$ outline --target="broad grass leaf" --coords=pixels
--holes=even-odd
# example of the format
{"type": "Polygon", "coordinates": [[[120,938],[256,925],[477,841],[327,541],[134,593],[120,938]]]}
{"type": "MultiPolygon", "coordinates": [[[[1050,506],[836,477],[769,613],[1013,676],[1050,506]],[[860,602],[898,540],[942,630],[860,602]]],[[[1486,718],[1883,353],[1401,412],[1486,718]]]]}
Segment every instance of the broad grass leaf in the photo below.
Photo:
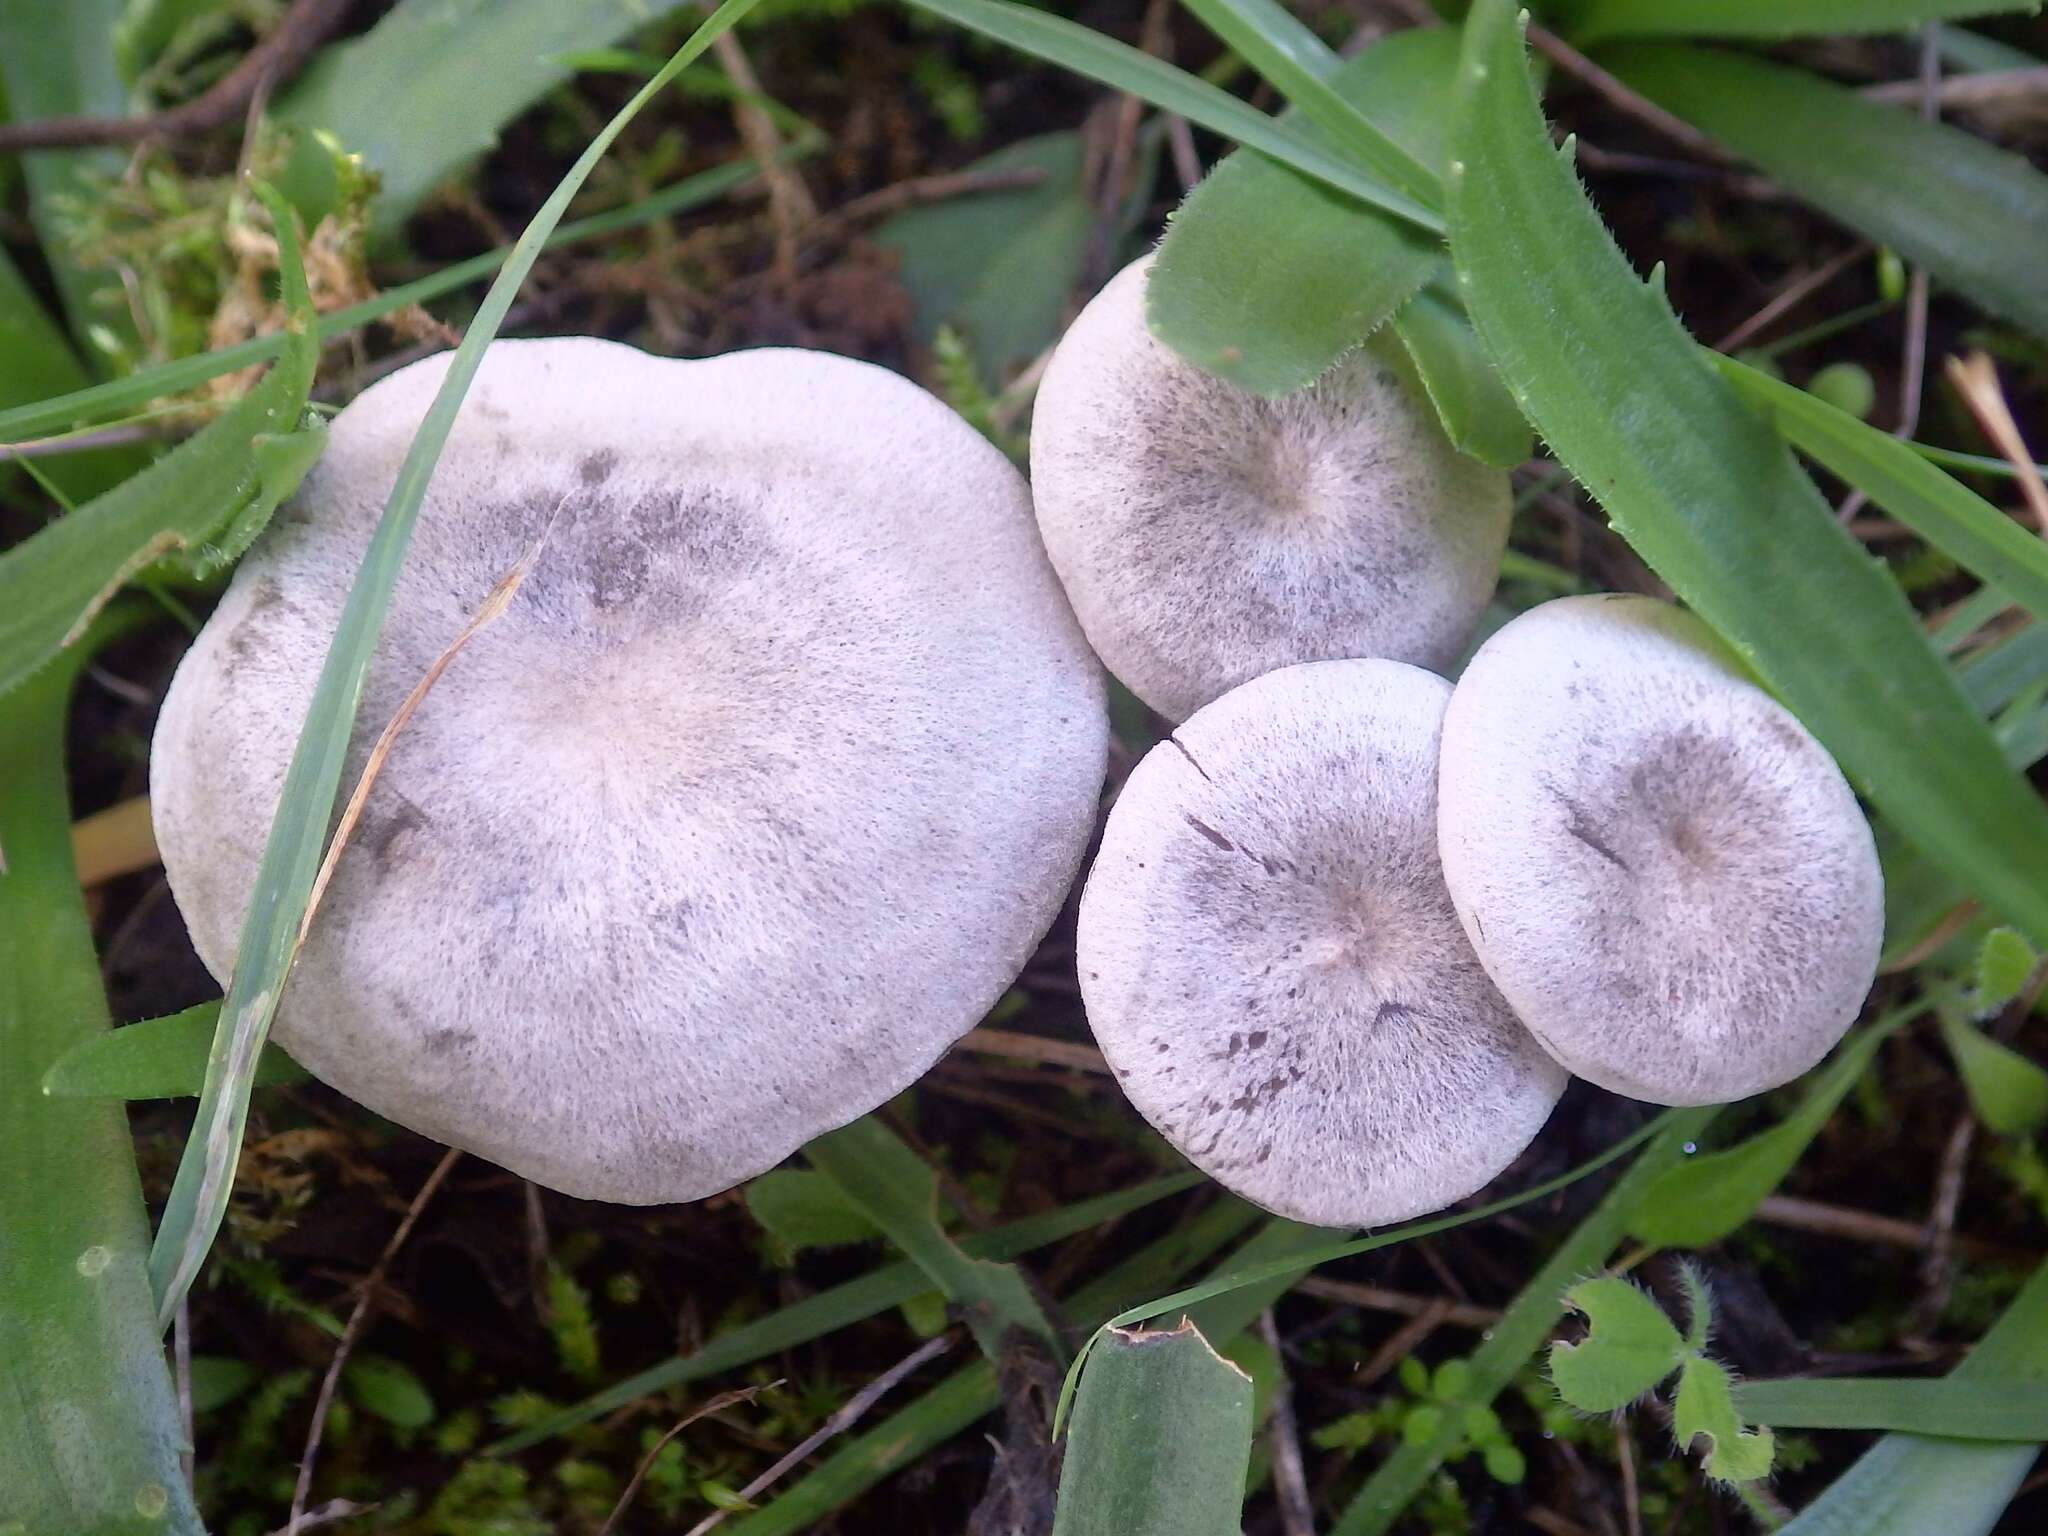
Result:
{"type": "Polygon", "coordinates": [[[1953,1376],[1938,1378],[1794,1378],[1736,1383],[1733,1390],[1733,1410],[1745,1420],[1778,1427],[1896,1431],[1955,1438],[2012,1442],[2048,1440],[2048,1396],[2038,1381],[2019,1377],[1962,1379],[1953,1376]]]}
{"type": "Polygon", "coordinates": [[[2040,0],[1583,0],[1566,8],[1565,16],[1573,37],[1581,44],[1616,36],[1703,36],[1781,38],[1804,35],[1903,32],[1930,21],[2037,11],[2040,0]]]}

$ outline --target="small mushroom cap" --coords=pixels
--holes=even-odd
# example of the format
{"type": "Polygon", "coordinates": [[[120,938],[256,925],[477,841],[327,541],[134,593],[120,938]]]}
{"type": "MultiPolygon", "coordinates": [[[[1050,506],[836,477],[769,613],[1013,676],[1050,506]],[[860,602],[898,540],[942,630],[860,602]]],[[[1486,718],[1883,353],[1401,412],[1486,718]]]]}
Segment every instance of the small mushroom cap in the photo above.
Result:
{"type": "MultiPolygon", "coordinates": [[[[509,610],[461,651],[397,740],[281,1000],[277,1036],[314,1073],[389,1118],[573,1195],[639,1203],[700,1197],[735,1184],[904,1089],[983,1014],[1019,972],[1066,896],[1094,826],[1107,743],[1101,677],[1038,545],[1023,478],[941,402],[888,371],[811,351],[762,350],[685,363],[595,339],[499,342],[488,351],[431,485],[369,679],[344,785],[353,785],[375,736],[503,574],[544,541],[509,610]]],[[[345,596],[413,433],[445,373],[445,354],[375,384],[336,419],[324,459],[247,559],[174,679],[156,735],[152,772],[157,831],[174,894],[203,960],[225,978],[292,749],[345,596]]]]}
{"type": "Polygon", "coordinates": [[[1202,709],[1141,761],[1115,804],[1080,907],[1077,956],[1088,1019],[1107,1060],[1138,1110],[1197,1166],[1250,1201],[1300,1221],[1339,1227],[1383,1224],[1442,1207],[1478,1189],[1504,1169],[1542,1128],[1567,1076],[1535,1043],[1488,980],[1459,927],[1437,865],[1434,804],[1437,744],[1450,686],[1435,675],[1389,660],[1306,663],[1257,678],[1202,709]]]}
{"type": "Polygon", "coordinates": [[[1874,977],[1883,931],[1882,879],[1870,829],[1835,762],[1796,719],[1752,682],[1702,621],[1670,605],[1640,596],[1555,599],[1516,618],[1482,645],[1461,678],[1446,718],[1440,781],[1441,844],[1446,878],[1468,935],[1491,976],[1537,1038],[1572,1072],[1622,1095],[1675,1105],[1727,1102],[1788,1082],[1817,1064],[1856,1018],[1874,977]]]}
{"type": "Polygon", "coordinates": [[[1390,339],[1380,337],[1343,359],[1309,389],[1267,400],[1201,372],[1152,336],[1144,318],[1149,256],[1127,267],[1092,300],[1061,340],[1037,394],[1031,438],[1032,491],[1045,544],[1089,639],[1112,672],[1153,709],[1176,721],[1240,683],[1285,665],[1320,659],[1381,656],[1439,670],[1456,660],[1495,585],[1511,514],[1508,475],[1456,452],[1390,339]]]}

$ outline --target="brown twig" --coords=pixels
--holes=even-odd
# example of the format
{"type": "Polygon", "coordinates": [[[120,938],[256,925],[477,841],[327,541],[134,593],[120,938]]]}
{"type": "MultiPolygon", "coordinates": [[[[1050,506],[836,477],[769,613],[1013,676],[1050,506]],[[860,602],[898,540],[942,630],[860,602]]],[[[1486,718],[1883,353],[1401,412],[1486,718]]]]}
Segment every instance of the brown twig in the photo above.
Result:
{"type": "Polygon", "coordinates": [[[1035,1063],[1061,1066],[1097,1074],[1108,1074],[1110,1069],[1097,1048],[1080,1043],[1060,1041],[1023,1033],[979,1026],[959,1041],[960,1049],[1035,1063]]]}
{"type": "Polygon", "coordinates": [[[1774,298],[1713,345],[1716,351],[1730,352],[1742,346],[1767,326],[1821,289],[1869,252],[1871,246],[1859,241],[1817,268],[1805,272],[1783,286],[1774,298]]]}
{"type": "Polygon", "coordinates": [[[1626,1536],[1642,1536],[1640,1498],[1632,1435],[1625,1412],[1618,1412],[1613,1416],[1612,1423],[1615,1436],[1617,1463],[1621,1478],[1626,1536]]]}
{"type": "Polygon", "coordinates": [[[371,1316],[390,1265],[416,1225],[418,1219],[463,1154],[459,1149],[448,1148],[415,1196],[393,1234],[363,1282],[317,1395],[284,1536],[296,1536],[302,1523],[322,1435],[342,1369],[371,1316]]]}
{"type": "Polygon", "coordinates": [[[660,1452],[684,1430],[710,1415],[742,1402],[749,1402],[771,1386],[780,1385],[779,1381],[724,1392],[711,1398],[680,1420],[665,1433],[645,1455],[598,1532],[598,1536],[609,1536],[640,1489],[660,1452]]]}
{"type": "Polygon", "coordinates": [[[1948,1302],[1954,1278],[1955,1222],[1977,1123],[1973,1112],[1965,1111],[1957,1120],[1945,1146],[1937,1173],[1935,1193],[1927,1225],[1927,1242],[1919,1273],[1925,1291],[1910,1315],[1915,1327],[1909,1331],[1925,1332],[1937,1326],[1948,1302]]]}
{"type": "Polygon", "coordinates": [[[1880,965],[1879,975],[1898,974],[1913,969],[1944,946],[1976,916],[1980,905],[1973,899],[1967,899],[1953,908],[1918,942],[1907,951],[1880,965]]]}
{"type": "Polygon", "coordinates": [[[294,73],[342,21],[353,0],[296,0],[274,29],[231,70],[198,98],[163,112],[131,117],[71,116],[0,125],[0,153],[98,146],[131,145],[158,138],[188,137],[221,128],[238,118],[258,95],[294,73]]]}
{"type": "Polygon", "coordinates": [[[775,269],[786,281],[794,277],[802,227],[817,220],[818,210],[806,184],[786,160],[784,141],[773,120],[760,103],[766,95],[736,34],[726,30],[713,41],[712,49],[737,94],[733,114],[742,139],[759,168],[769,196],[770,212],[776,228],[775,269]]]}
{"type": "MultiPolygon", "coordinates": [[[[2026,97],[2048,95],[2048,66],[2032,66],[1950,77],[1941,81],[1934,94],[1938,106],[1943,108],[1976,106],[2026,97]]],[[[1910,105],[1924,102],[1927,92],[1922,78],[1865,86],[1860,93],[1867,100],[1910,105]]]]}
{"type": "MultiPolygon", "coordinates": [[[[796,1465],[862,1418],[874,1404],[908,1375],[952,1346],[952,1334],[942,1332],[881,1375],[840,1408],[818,1429],[740,1491],[741,1499],[751,1503],[796,1465]]],[[[728,1511],[719,1510],[693,1526],[686,1536],[704,1536],[727,1518],[728,1511]]],[[[610,1524],[599,1535],[606,1536],[610,1524]]]]}
{"type": "Polygon", "coordinates": [[[1364,1309],[1417,1317],[1441,1308],[1437,1323],[1482,1330],[1494,1326],[1502,1315],[1497,1310],[1460,1303],[1447,1303],[1444,1298],[1418,1296],[1357,1283],[1311,1275],[1293,1288],[1296,1293],[1339,1302],[1364,1309]]]}
{"type": "Polygon", "coordinates": [[[1444,1298],[1435,1298],[1419,1313],[1411,1318],[1386,1339],[1358,1370],[1351,1384],[1360,1388],[1370,1385],[1396,1366],[1445,1321],[1454,1303],[1444,1298]]]}
{"type": "Polygon", "coordinates": [[[1705,134],[1637,92],[1547,30],[1531,22],[1527,29],[1529,42],[1566,73],[1574,77],[1619,110],[1652,127],[1699,156],[1718,162],[1726,162],[1728,155],[1705,134]]]}
{"type": "MultiPolygon", "coordinates": [[[[1917,1251],[1927,1248],[1932,1234],[1927,1224],[1780,1194],[1765,1197],[1754,1213],[1757,1220],[1785,1228],[1917,1251]]],[[[1956,1249],[1972,1259],[2030,1261],[2034,1256],[1966,1235],[1954,1238],[1956,1249]]]]}
{"type": "MultiPolygon", "coordinates": [[[[1283,1536],[1315,1536],[1314,1509],[1307,1483],[1288,1373],[1281,1362],[1268,1411],[1267,1430],[1275,1492],[1283,1536]]],[[[1282,1360],[1282,1345],[1270,1307],[1260,1316],[1259,1333],[1278,1363],[1282,1360]]]]}
{"type": "Polygon", "coordinates": [[[948,172],[900,181],[852,200],[815,218],[800,234],[805,242],[812,243],[841,236],[850,226],[909,208],[985,192],[1036,186],[1045,180],[1046,172],[1036,166],[948,172]]]}

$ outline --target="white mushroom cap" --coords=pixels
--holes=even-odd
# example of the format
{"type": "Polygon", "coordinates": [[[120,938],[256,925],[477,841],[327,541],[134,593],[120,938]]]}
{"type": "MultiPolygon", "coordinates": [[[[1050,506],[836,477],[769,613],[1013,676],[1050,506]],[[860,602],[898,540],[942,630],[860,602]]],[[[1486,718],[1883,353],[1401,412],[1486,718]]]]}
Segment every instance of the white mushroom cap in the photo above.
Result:
{"type": "Polygon", "coordinates": [[[1522,1151],[1546,1120],[1567,1081],[1495,992],[1460,930],[1438,867],[1434,800],[1439,727],[1451,687],[1438,677],[1401,663],[1370,660],[1303,664],[1264,675],[1203,708],[1141,761],[1115,805],[1081,903],[1077,952],[1088,1019],[1107,1060],[1140,1113],[1199,1167],[1248,1200],[1298,1221],[1337,1226],[1381,1225],[1441,1207],[1482,1187],[1522,1151]]]}
{"type": "Polygon", "coordinates": [[[1455,451],[1393,342],[1382,336],[1342,360],[1307,390],[1266,400],[1202,372],[1150,335],[1143,312],[1150,256],[1122,270],[1083,311],[1059,344],[1037,394],[1031,438],[1032,491],[1046,547],[1091,642],[1111,671],[1148,705],[1176,721],[1238,684],[1284,665],[1313,660],[1376,655],[1441,670],[1458,657],[1495,584],[1511,515],[1508,475],[1455,451]]]}
{"type": "MultiPolygon", "coordinates": [[[[932,396],[882,369],[818,353],[776,349],[676,362],[596,339],[499,342],[488,351],[429,492],[369,682],[346,781],[352,785],[373,738],[500,576],[552,531],[509,611],[463,650],[398,739],[282,998],[277,1037],[316,1074],[385,1116],[573,1195],[639,1203],[699,1197],[735,1184],[904,1089],[983,1014],[1019,972],[1065,897],[1094,826],[1107,746],[1102,681],[1035,537],[1025,482],[1000,454],[932,396]]],[[[325,458],[247,560],[175,678],[156,735],[152,772],[156,825],[174,894],[208,967],[225,978],[295,738],[347,590],[411,437],[447,368],[446,355],[410,366],[369,389],[336,419],[325,458]]]]}
{"type": "Polygon", "coordinates": [[[1722,1103],[1778,1086],[1815,1066],[1856,1018],[1875,974],[1883,930],[1882,879],[1870,830],[1835,762],[1791,714],[1754,685],[1703,622],[1670,605],[1639,596],[1555,599],[1513,620],[1483,644],[1462,676],[1446,719],[1440,781],[1441,844],[1446,878],[1465,928],[1489,973],[1533,1033],[1569,1070],[1617,1093],[1664,1104],[1722,1103]]]}

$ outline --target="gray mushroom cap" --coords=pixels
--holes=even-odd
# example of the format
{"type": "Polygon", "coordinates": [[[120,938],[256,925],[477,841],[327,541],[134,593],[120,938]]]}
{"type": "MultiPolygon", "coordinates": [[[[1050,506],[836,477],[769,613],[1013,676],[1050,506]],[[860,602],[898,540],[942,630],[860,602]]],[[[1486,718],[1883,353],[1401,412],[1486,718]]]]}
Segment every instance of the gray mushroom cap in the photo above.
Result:
{"type": "MultiPolygon", "coordinates": [[[[542,552],[508,611],[459,655],[397,741],[292,975],[277,1018],[277,1037],[317,1075],[389,1118],[573,1195],[639,1203],[700,1197],[735,1184],[904,1089],[981,1016],[1019,972],[1065,897],[1094,826],[1107,742],[1101,677],[1038,545],[1023,478],[966,424],[921,389],[882,369],[810,351],[764,350],[684,363],[596,339],[498,342],[487,354],[435,476],[372,668],[345,783],[352,784],[378,731],[492,587],[546,531],[542,552]]],[[[156,734],[152,770],[156,826],[173,892],[208,967],[225,978],[291,751],[347,590],[412,435],[448,366],[442,355],[376,383],[336,419],[324,460],[246,560],[174,679],[156,734]]]]}
{"type": "Polygon", "coordinates": [[[1380,1225],[1439,1208],[1478,1189],[1506,1167],[1544,1125],[1567,1076],[1529,1037],[1487,978],[1460,929],[1437,865],[1435,804],[1436,746],[1450,686],[1432,674],[1388,660],[1301,664],[1265,675],[1206,706],[1141,761],[1116,802],[1081,902],[1077,954],[1088,1019],[1107,1060],[1137,1109],[1197,1166],[1245,1198],[1295,1220],[1337,1226],[1380,1225]]]}
{"type": "Polygon", "coordinates": [[[1236,685],[1284,665],[1319,659],[1379,656],[1442,670],[1459,656],[1496,582],[1511,513],[1508,476],[1454,450],[1391,338],[1375,338],[1301,392],[1266,400],[1199,371],[1152,336],[1144,318],[1149,256],[1127,267],[1091,301],[1059,343],[1037,395],[1031,437],[1033,493],[1045,544],[1090,641],[1111,671],[1152,708],[1177,721],[1236,685]]]}
{"type": "Polygon", "coordinates": [[[1869,827],[1835,762],[1790,713],[1757,687],[1701,621],[1648,597],[1607,596],[1557,599],[1516,618],[1484,643],[1462,676],[1446,718],[1440,782],[1441,841],[1445,875],[1468,935],[1489,973],[1533,1033],[1569,1070],[1617,1093],[1664,1104],[1722,1103],[1778,1086],[1815,1066],[1856,1018],[1874,977],[1884,929],[1882,879],[1869,827]]]}

